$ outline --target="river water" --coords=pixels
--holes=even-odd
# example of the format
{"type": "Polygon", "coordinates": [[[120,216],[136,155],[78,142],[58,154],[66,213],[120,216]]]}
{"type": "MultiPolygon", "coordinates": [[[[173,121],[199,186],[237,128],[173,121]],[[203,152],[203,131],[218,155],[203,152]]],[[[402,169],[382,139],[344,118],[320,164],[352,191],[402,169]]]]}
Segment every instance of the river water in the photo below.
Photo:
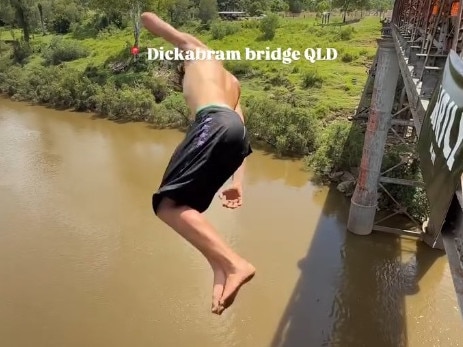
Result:
{"type": "Polygon", "coordinates": [[[345,229],[349,202],[333,189],[316,187],[298,161],[275,160],[272,155],[257,150],[249,159],[243,208],[234,211],[223,209],[217,199],[206,214],[226,240],[241,254],[252,262],[258,270],[256,278],[242,289],[233,307],[219,317],[210,313],[212,275],[206,262],[198,252],[154,216],[151,209],[151,195],[158,185],[170,155],[184,134],[173,130],[155,130],[144,124],[119,124],[87,115],[53,110],[0,99],[0,347],[306,347],[339,346],[344,347],[463,346],[462,324],[445,255],[413,240],[380,234],[363,237],[348,234],[345,229]]]}

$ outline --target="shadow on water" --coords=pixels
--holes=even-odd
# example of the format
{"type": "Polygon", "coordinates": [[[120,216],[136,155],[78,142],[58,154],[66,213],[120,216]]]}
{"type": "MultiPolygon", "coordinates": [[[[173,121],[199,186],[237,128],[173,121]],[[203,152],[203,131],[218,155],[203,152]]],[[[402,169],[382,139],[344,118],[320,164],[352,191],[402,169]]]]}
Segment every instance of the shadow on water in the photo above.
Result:
{"type": "MultiPolygon", "coordinates": [[[[334,185],[329,190],[312,240],[305,257],[299,261],[300,276],[280,321],[270,347],[319,347],[323,346],[358,347],[391,347],[408,347],[405,299],[419,292],[419,282],[439,257],[444,256],[444,252],[433,250],[420,241],[414,242],[394,235],[373,232],[370,236],[356,236],[346,230],[350,201],[338,192],[334,185]]],[[[352,129],[348,141],[353,140],[354,133],[352,129]]],[[[353,123],[359,124],[363,120],[355,119],[353,123]]],[[[344,146],[344,152],[349,151],[349,146],[344,146]]],[[[316,176],[312,181],[317,182],[316,176]]]]}
{"type": "Polygon", "coordinates": [[[366,237],[356,236],[346,231],[341,225],[346,225],[348,213],[348,201],[340,202],[340,194],[332,188],[329,193],[311,245],[304,259],[300,260],[298,264],[301,274],[274,336],[271,347],[315,347],[326,346],[359,347],[363,346],[390,347],[408,346],[405,305],[405,297],[419,292],[419,281],[443,252],[430,250],[428,246],[417,240],[416,251],[409,251],[408,257],[401,238],[397,236],[375,233],[366,237]]]}

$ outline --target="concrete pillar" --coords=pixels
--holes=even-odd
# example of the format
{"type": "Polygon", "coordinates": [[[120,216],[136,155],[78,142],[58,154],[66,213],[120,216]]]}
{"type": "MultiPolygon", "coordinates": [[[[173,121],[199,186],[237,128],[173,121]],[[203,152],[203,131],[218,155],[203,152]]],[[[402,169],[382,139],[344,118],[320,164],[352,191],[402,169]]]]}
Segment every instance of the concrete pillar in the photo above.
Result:
{"type": "Polygon", "coordinates": [[[383,38],[378,40],[378,61],[371,103],[371,108],[366,131],[363,152],[356,189],[352,197],[348,222],[347,229],[353,233],[359,235],[366,235],[371,234],[376,213],[378,196],[377,192],[380,173],[388,131],[391,125],[392,117],[392,111],[399,74],[399,68],[398,61],[393,42],[391,38],[383,38]]]}

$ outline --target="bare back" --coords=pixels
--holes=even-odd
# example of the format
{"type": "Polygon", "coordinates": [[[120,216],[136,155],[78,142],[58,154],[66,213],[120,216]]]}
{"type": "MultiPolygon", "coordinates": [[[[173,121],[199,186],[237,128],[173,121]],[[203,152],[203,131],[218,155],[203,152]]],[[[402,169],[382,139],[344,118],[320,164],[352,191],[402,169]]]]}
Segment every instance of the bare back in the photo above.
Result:
{"type": "MultiPolygon", "coordinates": [[[[185,73],[183,81],[183,91],[186,102],[190,110],[191,114],[195,115],[197,108],[210,104],[224,104],[237,111],[243,121],[243,115],[239,104],[240,94],[240,86],[238,80],[229,72],[225,69],[220,61],[213,59],[185,61],[184,67],[185,73]]],[[[196,50],[211,51],[206,45],[195,37],[187,33],[181,32],[177,30],[153,13],[146,12],[141,15],[142,23],[152,34],[160,36],[177,47],[184,51],[196,50]]]]}
{"type": "Polygon", "coordinates": [[[235,77],[225,69],[220,61],[214,60],[198,60],[196,61],[185,61],[185,74],[183,82],[183,92],[187,103],[192,113],[199,107],[209,104],[225,104],[234,110],[239,102],[240,92],[240,88],[239,83],[235,77]]]}

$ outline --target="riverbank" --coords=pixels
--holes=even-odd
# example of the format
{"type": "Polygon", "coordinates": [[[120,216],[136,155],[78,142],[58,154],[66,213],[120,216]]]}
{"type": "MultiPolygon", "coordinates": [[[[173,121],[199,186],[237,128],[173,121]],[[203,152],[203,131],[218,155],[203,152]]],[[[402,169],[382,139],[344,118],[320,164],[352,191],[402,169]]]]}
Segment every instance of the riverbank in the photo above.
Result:
{"type": "MultiPolygon", "coordinates": [[[[367,77],[367,69],[373,58],[376,50],[375,40],[380,34],[379,17],[367,17],[352,25],[320,27],[314,16],[309,18],[281,19],[273,40],[262,41],[258,20],[213,23],[207,31],[202,26],[191,23],[184,29],[198,36],[215,50],[228,50],[289,48],[302,52],[308,47],[335,48],[339,57],[334,61],[318,61],[313,64],[304,59],[287,64],[281,62],[240,60],[226,62],[227,67],[242,81],[244,107],[247,114],[252,115],[247,121],[254,140],[266,142],[277,154],[303,156],[313,153],[320,147],[318,136],[335,120],[339,120],[338,126],[350,128],[350,123],[345,119],[354,112],[367,77]]],[[[173,61],[147,61],[147,48],[164,46],[167,50],[170,46],[142,31],[140,38],[140,53],[136,61],[130,53],[131,29],[104,28],[98,32],[91,32],[90,18],[65,35],[36,35],[31,40],[30,48],[22,45],[12,50],[13,59],[5,58],[11,54],[8,47],[1,47],[0,72],[2,76],[0,90],[17,100],[25,100],[61,109],[65,108],[95,112],[117,121],[146,121],[160,127],[181,127],[187,124],[187,112],[181,96],[173,61]]],[[[18,38],[18,32],[5,31],[1,37],[5,39],[18,38]]],[[[332,19],[334,23],[341,21],[339,17],[332,19]]]]}

